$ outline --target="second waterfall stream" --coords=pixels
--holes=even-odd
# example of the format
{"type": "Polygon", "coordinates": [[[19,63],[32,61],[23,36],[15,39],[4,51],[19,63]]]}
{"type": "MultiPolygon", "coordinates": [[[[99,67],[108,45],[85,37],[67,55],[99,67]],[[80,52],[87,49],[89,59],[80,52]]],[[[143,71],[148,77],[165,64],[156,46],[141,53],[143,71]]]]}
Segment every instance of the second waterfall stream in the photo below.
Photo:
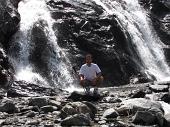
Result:
{"type": "MultiPolygon", "coordinates": [[[[96,4],[100,6],[105,10],[107,16],[108,15],[115,15],[118,19],[121,24],[122,24],[123,28],[127,31],[130,36],[131,42],[130,46],[131,45],[137,54],[137,55],[139,59],[135,60],[138,65],[139,63],[142,72],[149,76],[147,77],[153,76],[155,77],[157,81],[168,81],[170,78],[170,69],[167,63],[164,55],[163,50],[164,45],[163,44],[160,40],[153,28],[150,20],[147,16],[147,15],[146,11],[142,8],[138,2],[138,0],[93,0],[96,4]]],[[[135,54],[136,53],[132,52],[132,57],[134,53],[135,54]]]]}

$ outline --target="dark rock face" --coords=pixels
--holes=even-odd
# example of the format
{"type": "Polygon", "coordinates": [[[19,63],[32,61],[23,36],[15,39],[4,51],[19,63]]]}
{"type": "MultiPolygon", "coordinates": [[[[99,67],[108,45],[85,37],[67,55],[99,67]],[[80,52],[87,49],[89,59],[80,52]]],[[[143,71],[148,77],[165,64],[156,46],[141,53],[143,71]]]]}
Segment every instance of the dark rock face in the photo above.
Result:
{"type": "Polygon", "coordinates": [[[0,87],[7,88],[8,88],[10,84],[11,84],[13,80],[13,76],[12,69],[10,68],[12,68],[9,63],[8,58],[6,55],[6,54],[2,48],[0,48],[0,87]]]}
{"type": "MultiPolygon", "coordinates": [[[[54,89],[50,87],[41,86],[40,84],[33,84],[22,81],[14,81],[8,90],[7,95],[9,97],[22,97],[37,96],[53,96],[57,95],[59,91],[56,89],[54,89]]],[[[34,101],[37,102],[37,100],[34,101]]],[[[44,103],[43,100],[42,102],[44,103]]]]}
{"type": "Polygon", "coordinates": [[[10,38],[16,31],[17,30],[20,19],[20,16],[17,10],[17,7],[19,0],[1,0],[0,3],[0,86],[3,87],[7,88],[11,83],[13,79],[12,68],[12,67],[9,63],[8,58],[6,54],[6,51],[9,45],[8,41],[9,41],[10,38]]]}
{"type": "MultiPolygon", "coordinates": [[[[56,35],[58,39],[58,44],[63,48],[67,49],[67,53],[70,58],[72,63],[79,69],[84,62],[84,57],[86,53],[92,53],[94,60],[94,62],[98,64],[102,71],[106,82],[106,81],[110,81],[113,85],[120,84],[124,84],[129,82],[129,77],[140,72],[132,59],[130,55],[130,50],[129,52],[128,45],[129,37],[127,37],[126,31],[121,27],[118,19],[114,16],[107,16],[103,15],[103,9],[99,6],[92,2],[87,1],[83,3],[82,1],[78,2],[60,1],[49,0],[47,3],[51,9],[52,17],[57,21],[54,25],[54,30],[57,31],[56,35]]],[[[109,82],[105,83],[109,86],[109,82]]]]}
{"type": "Polygon", "coordinates": [[[47,72],[50,72],[48,67],[48,63],[47,62],[50,56],[49,57],[50,53],[52,55],[51,53],[53,48],[46,42],[48,42],[48,38],[46,36],[44,32],[44,30],[47,25],[47,23],[43,20],[41,20],[37,22],[33,25],[33,29],[31,31],[31,43],[32,51],[29,57],[30,60],[34,65],[38,71],[38,72],[42,72],[41,74],[48,79],[48,76],[51,75],[47,72]]]}
{"type": "Polygon", "coordinates": [[[18,25],[20,20],[20,16],[18,12],[16,6],[17,8],[18,2],[21,0],[3,0],[1,1],[0,2],[0,36],[1,34],[0,39],[0,41],[2,45],[6,48],[9,46],[8,41],[10,39],[11,35],[13,35],[16,31],[19,25],[18,25]]]}

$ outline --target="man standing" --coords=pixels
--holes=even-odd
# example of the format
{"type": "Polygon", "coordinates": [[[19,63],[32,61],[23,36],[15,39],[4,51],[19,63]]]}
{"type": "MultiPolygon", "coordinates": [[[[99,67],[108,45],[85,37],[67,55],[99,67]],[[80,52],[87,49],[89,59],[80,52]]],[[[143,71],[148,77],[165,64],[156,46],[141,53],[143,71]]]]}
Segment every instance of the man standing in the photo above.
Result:
{"type": "Polygon", "coordinates": [[[98,93],[98,88],[101,84],[103,80],[103,78],[101,74],[101,71],[97,64],[92,63],[92,56],[91,54],[87,54],[85,58],[86,62],[86,63],[82,65],[79,72],[80,78],[80,85],[84,87],[86,91],[87,94],[89,94],[90,90],[90,86],[94,87],[94,89],[93,93],[96,94],[98,93]]]}

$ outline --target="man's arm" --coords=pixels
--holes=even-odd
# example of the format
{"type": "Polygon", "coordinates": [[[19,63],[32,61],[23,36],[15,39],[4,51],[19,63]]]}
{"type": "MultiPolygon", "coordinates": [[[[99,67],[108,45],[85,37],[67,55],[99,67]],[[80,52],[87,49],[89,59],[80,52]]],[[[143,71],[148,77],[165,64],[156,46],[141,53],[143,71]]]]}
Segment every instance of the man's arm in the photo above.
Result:
{"type": "Polygon", "coordinates": [[[98,65],[96,63],[95,72],[96,70],[96,75],[97,77],[95,78],[98,78],[102,76],[101,70],[100,69],[98,65]]]}
{"type": "Polygon", "coordinates": [[[97,74],[97,78],[100,78],[102,75],[102,73],[100,72],[98,73],[97,74]]]}
{"type": "Polygon", "coordinates": [[[84,80],[84,75],[82,74],[79,75],[80,79],[80,80],[84,80]]]}
{"type": "Polygon", "coordinates": [[[84,75],[81,74],[79,75],[80,79],[80,85],[83,86],[84,86],[84,75]]]}

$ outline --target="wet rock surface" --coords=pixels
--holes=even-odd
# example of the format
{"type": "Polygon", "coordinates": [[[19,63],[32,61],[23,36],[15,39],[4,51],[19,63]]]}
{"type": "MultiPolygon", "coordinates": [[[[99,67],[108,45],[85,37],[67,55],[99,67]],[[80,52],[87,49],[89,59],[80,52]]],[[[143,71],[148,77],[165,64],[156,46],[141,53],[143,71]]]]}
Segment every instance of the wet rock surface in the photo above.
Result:
{"type": "Polygon", "coordinates": [[[66,49],[66,52],[74,66],[79,70],[80,66],[84,63],[84,57],[86,53],[90,52],[95,59],[93,61],[99,65],[106,80],[104,80],[109,87],[112,83],[117,84],[125,84],[129,82],[129,78],[133,75],[140,73],[135,62],[131,58],[129,50],[127,45],[128,45],[129,38],[125,36],[125,31],[120,24],[116,16],[113,15],[107,16],[101,7],[90,1],[82,1],[78,2],[74,1],[75,2],[69,1],[63,1],[47,0],[47,4],[51,12],[51,14],[55,21],[54,30],[57,31],[58,43],[63,49],[66,49]]]}
{"type": "MultiPolygon", "coordinates": [[[[129,83],[129,79],[133,76],[139,73],[138,67],[130,54],[128,47],[128,43],[129,39],[126,35],[126,31],[122,27],[119,22],[116,16],[110,16],[104,15],[104,12],[102,8],[94,3],[89,1],[87,2],[73,2],[62,0],[45,0],[48,6],[52,16],[54,18],[55,22],[53,26],[54,31],[56,31],[57,41],[60,47],[64,48],[73,66],[75,65],[78,70],[84,61],[84,55],[90,51],[94,57],[94,62],[98,64],[101,67],[107,86],[112,86],[112,84],[116,85],[129,83]]],[[[17,10],[19,0],[2,0],[0,3],[2,5],[0,9],[0,16],[1,34],[0,39],[1,47],[3,46],[5,54],[8,50],[9,40],[16,31],[19,26],[20,17],[17,10]]],[[[47,66],[46,60],[49,52],[53,52],[49,46],[47,49],[47,37],[45,37],[43,31],[46,24],[45,22],[40,20],[34,24],[31,35],[36,35],[32,37],[33,43],[32,45],[35,45],[35,50],[31,53],[29,58],[33,63],[36,67],[38,65],[37,71],[41,71],[43,76],[45,75],[50,81],[49,73],[48,73],[50,69],[47,66]]],[[[153,24],[157,30],[164,43],[169,43],[169,2],[166,0],[140,0],[142,5],[146,8],[150,15],[153,20],[153,24]]],[[[9,69],[12,69],[8,61],[8,58],[5,60],[7,69],[2,66],[2,70],[0,74],[2,78],[2,84],[6,84],[9,85],[13,75],[9,69]]],[[[139,78],[138,83],[143,82],[149,82],[145,75],[139,78]]],[[[165,53],[168,60],[170,59],[169,54],[169,49],[165,48],[165,53]]]]}
{"type": "Polygon", "coordinates": [[[7,93],[8,98],[9,97],[21,97],[36,96],[43,96],[47,95],[48,96],[52,96],[57,95],[58,91],[59,92],[61,91],[58,89],[55,90],[55,89],[51,87],[47,87],[43,86],[40,84],[34,84],[23,81],[15,81],[15,83],[14,81],[8,90],[7,93]]]}
{"type": "Polygon", "coordinates": [[[5,89],[9,88],[11,84],[13,81],[13,75],[14,75],[12,67],[9,62],[8,59],[7,55],[6,54],[4,49],[3,51],[3,47],[2,49],[0,45],[0,86],[1,88],[5,88],[5,89]]]}
{"type": "Polygon", "coordinates": [[[14,72],[12,67],[9,62],[7,54],[7,50],[10,44],[9,45],[9,41],[12,36],[17,30],[19,26],[20,18],[20,16],[17,10],[17,8],[19,0],[1,0],[0,3],[0,86],[6,89],[11,85],[11,82],[13,82],[13,72],[14,72]]]}

